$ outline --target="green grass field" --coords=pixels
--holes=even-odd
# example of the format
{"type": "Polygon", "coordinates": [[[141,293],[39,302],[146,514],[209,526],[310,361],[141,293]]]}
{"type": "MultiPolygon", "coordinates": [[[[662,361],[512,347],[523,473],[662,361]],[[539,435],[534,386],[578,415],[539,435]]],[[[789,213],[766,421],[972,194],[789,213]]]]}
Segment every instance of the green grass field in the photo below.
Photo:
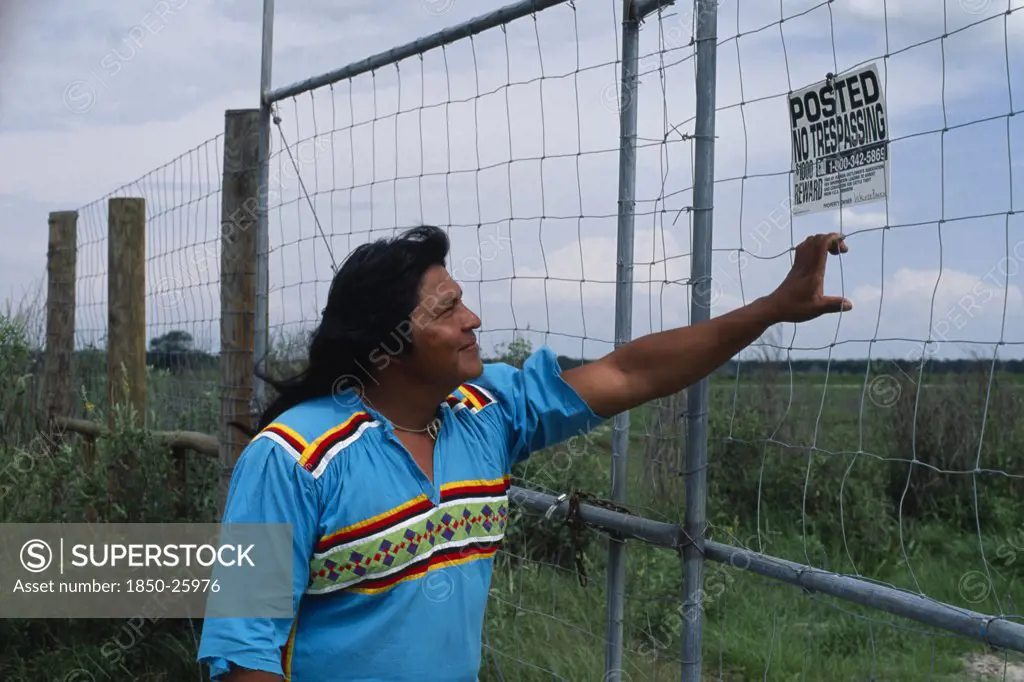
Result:
{"type": "MultiPolygon", "coordinates": [[[[995,677],[967,677],[964,664],[976,655],[1003,666],[1024,658],[996,656],[969,640],[916,623],[824,596],[803,594],[799,589],[709,561],[705,574],[704,667],[706,679],[741,680],[927,680],[1004,679],[1001,667],[995,677]]],[[[792,480],[808,468],[805,456],[783,465],[793,484],[789,513],[776,513],[766,504],[759,533],[756,519],[744,521],[740,512],[710,496],[711,537],[721,542],[761,549],[764,553],[914,591],[956,606],[992,613],[1009,612],[1024,599],[1024,587],[1014,545],[1024,551],[1024,526],[982,534],[995,588],[980,599],[982,563],[977,532],[936,521],[903,525],[903,548],[898,527],[863,527],[856,512],[838,515],[838,489],[827,486],[824,466],[819,484],[812,463],[808,495],[811,514],[802,515],[803,484],[792,480]],[[803,531],[803,517],[811,531],[803,531]]],[[[491,616],[494,656],[486,680],[601,679],[605,616],[606,542],[596,541],[587,548],[589,586],[580,587],[570,561],[553,571],[548,558],[515,566],[510,559],[496,575],[491,616]],[[553,646],[524,647],[523,641],[550,642],[553,646]],[[516,663],[516,656],[527,659],[529,665],[516,663]]],[[[631,543],[625,626],[630,649],[625,656],[625,680],[679,680],[679,600],[681,573],[680,559],[669,551],[631,543]]],[[[683,496],[670,494],[660,499],[642,494],[644,433],[642,412],[632,422],[635,437],[630,442],[632,509],[663,520],[682,519],[683,496]]],[[[594,442],[593,489],[607,483],[600,466],[611,457],[607,433],[594,442]]],[[[567,539],[531,517],[535,542],[553,547],[567,539]]],[[[543,454],[532,464],[536,478],[543,479],[543,457],[559,463],[558,454],[543,454]]],[[[765,466],[764,488],[780,485],[770,460],[765,466]]],[[[724,461],[712,471],[729,469],[724,461]]],[[[846,420],[847,432],[856,425],[846,420]]]]}
{"type": "MultiPolygon", "coordinates": [[[[898,587],[962,608],[1014,617],[1024,605],[1024,424],[1020,419],[1024,391],[1017,375],[997,376],[990,390],[988,376],[900,376],[883,368],[868,377],[767,374],[712,379],[708,479],[709,536],[716,541],[757,549],[769,555],[898,587]]],[[[1019,655],[991,651],[967,638],[708,562],[704,579],[703,670],[708,680],[1013,680],[1024,668],[1019,655]]],[[[39,449],[30,355],[11,325],[0,330],[0,521],[81,521],[86,505],[98,506],[104,521],[213,521],[217,471],[213,463],[194,455],[188,462],[189,493],[184,517],[167,485],[171,459],[143,433],[127,428],[97,446],[95,463],[88,468],[78,440],[44,458],[35,456],[30,472],[8,464],[39,449]],[[129,454],[140,462],[116,507],[105,504],[106,467],[121,469],[129,454]]],[[[586,530],[581,543],[587,580],[583,587],[575,566],[573,539],[567,526],[517,508],[496,565],[483,654],[482,682],[603,679],[606,617],[607,543],[602,532],[586,530]]],[[[81,667],[95,680],[177,681],[206,679],[194,660],[199,621],[149,621],[134,630],[126,621],[0,621],[0,680],[60,680],[81,667]]],[[[674,552],[630,541],[627,548],[623,681],[680,679],[682,563],[674,552]]],[[[683,400],[672,406],[646,406],[631,412],[627,458],[629,511],[680,524],[684,517],[685,428],[677,416],[687,408],[683,400]]],[[[538,453],[516,468],[516,484],[548,492],[586,491],[606,500],[611,495],[611,431],[605,425],[572,450],[563,445],[538,453]]],[[[174,375],[154,371],[150,379],[150,425],[217,432],[216,373],[174,375]]],[[[92,419],[105,420],[103,373],[82,364],[78,368],[79,404],[92,419]]]]}

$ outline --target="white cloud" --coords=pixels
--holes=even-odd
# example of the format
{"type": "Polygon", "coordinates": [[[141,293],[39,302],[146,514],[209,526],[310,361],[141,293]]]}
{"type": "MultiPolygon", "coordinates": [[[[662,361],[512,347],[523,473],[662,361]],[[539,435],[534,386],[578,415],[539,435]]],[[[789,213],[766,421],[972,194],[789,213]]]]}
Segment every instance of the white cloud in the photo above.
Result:
{"type": "Polygon", "coordinates": [[[1016,284],[1005,285],[1003,277],[991,273],[978,275],[954,269],[922,270],[900,267],[882,286],[864,285],[855,288],[851,296],[860,307],[863,316],[878,324],[878,337],[916,340],[921,347],[928,338],[941,345],[943,354],[955,354],[959,342],[993,345],[1001,337],[1005,340],[1019,339],[1024,332],[1024,323],[1011,312],[1020,309],[1024,302],[1020,287],[1016,284]],[[1011,311],[1004,321],[1004,310],[1011,311]]]}
{"type": "MultiPolygon", "coordinates": [[[[244,108],[251,101],[247,92],[224,93],[197,110],[182,113],[172,120],[131,124],[98,123],[84,119],[76,126],[61,130],[0,133],[0,157],[8,159],[26,159],[37,157],[41,150],[51,150],[47,163],[32,172],[13,164],[0,164],[0,185],[4,194],[15,195],[28,200],[50,203],[57,210],[71,209],[98,198],[165,165],[222,133],[225,109],[244,108]]],[[[209,160],[203,159],[196,163],[221,164],[215,153],[209,160]]],[[[172,178],[150,177],[152,183],[172,178]]],[[[135,191],[147,191],[143,185],[135,191]]]]}
{"type": "MultiPolygon", "coordinates": [[[[994,271],[981,276],[953,269],[945,270],[917,270],[901,267],[891,276],[884,289],[868,285],[859,286],[853,294],[867,305],[874,305],[880,300],[884,300],[885,305],[895,307],[901,315],[931,313],[940,316],[957,309],[967,316],[976,316],[1002,310],[1004,301],[1010,308],[1018,308],[1024,301],[1020,288],[1015,284],[1004,285],[1003,273],[994,271]]],[[[1019,265],[1014,262],[1004,269],[1015,274],[1019,265]]]]}
{"type": "Polygon", "coordinates": [[[845,208],[835,214],[835,224],[836,228],[842,227],[845,231],[877,228],[885,226],[889,222],[885,212],[877,210],[860,210],[845,208]]]}

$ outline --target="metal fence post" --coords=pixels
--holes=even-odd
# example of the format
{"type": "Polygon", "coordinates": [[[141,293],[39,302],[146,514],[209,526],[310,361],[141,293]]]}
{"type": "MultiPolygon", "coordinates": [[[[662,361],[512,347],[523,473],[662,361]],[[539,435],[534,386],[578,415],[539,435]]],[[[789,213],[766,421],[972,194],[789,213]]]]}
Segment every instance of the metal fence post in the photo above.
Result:
{"type": "MultiPolygon", "coordinates": [[[[714,166],[716,83],[717,0],[694,0],[696,23],[696,107],[695,130],[694,211],[691,275],[691,323],[696,324],[710,318],[710,297],[714,192],[714,166]]],[[[684,546],[684,591],[682,596],[684,617],[681,653],[683,682],[699,682],[701,678],[703,601],[704,537],[706,521],[709,380],[705,378],[688,391],[688,424],[686,450],[685,531],[694,541],[684,546]]]]}
{"type": "MultiPolygon", "coordinates": [[[[665,5],[671,4],[672,0],[624,0],[622,11],[622,57],[619,107],[620,131],[615,327],[615,347],[621,346],[631,340],[633,284],[637,126],[638,110],[637,94],[638,80],[640,24],[645,16],[665,5]]],[[[622,669],[623,623],[625,606],[626,546],[624,541],[613,536],[609,540],[609,550],[605,674],[601,682],[620,682],[622,669]]],[[[623,504],[627,501],[628,472],[626,459],[629,439],[630,416],[628,411],[614,416],[612,423],[612,459],[611,496],[613,501],[623,504]]]]}
{"type": "MultiPolygon", "coordinates": [[[[622,10],[622,54],[619,108],[620,126],[615,323],[614,332],[615,346],[619,347],[630,340],[632,313],[637,116],[636,88],[639,53],[639,19],[636,0],[624,0],[622,10]]],[[[626,545],[624,540],[611,536],[609,540],[605,674],[602,682],[619,682],[622,662],[626,567],[626,545]]],[[[612,423],[612,451],[611,496],[616,503],[624,504],[627,500],[627,456],[630,422],[629,411],[614,415],[612,423]]]]}
{"type": "MultiPolygon", "coordinates": [[[[271,105],[270,99],[273,51],[274,0],[263,0],[263,9],[259,121],[259,140],[258,157],[259,169],[258,212],[256,230],[256,288],[255,311],[254,368],[265,368],[269,349],[269,234],[268,211],[271,105]]],[[[262,409],[266,404],[266,383],[255,377],[253,395],[254,409],[262,409]]]]}

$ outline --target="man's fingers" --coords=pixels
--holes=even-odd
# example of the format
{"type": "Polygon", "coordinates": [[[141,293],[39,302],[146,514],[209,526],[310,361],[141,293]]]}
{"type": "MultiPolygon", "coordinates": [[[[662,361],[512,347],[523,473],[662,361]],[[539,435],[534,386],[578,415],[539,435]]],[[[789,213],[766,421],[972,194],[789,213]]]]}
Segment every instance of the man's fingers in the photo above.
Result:
{"type": "Polygon", "coordinates": [[[833,255],[838,255],[841,253],[845,253],[849,250],[845,242],[845,235],[836,232],[825,235],[822,235],[822,239],[826,246],[829,253],[833,255]]]}
{"type": "Polygon", "coordinates": [[[818,234],[808,237],[804,241],[796,250],[798,258],[800,251],[808,252],[808,257],[818,258],[810,255],[815,252],[820,253],[826,251],[833,255],[837,255],[848,252],[848,247],[845,242],[845,235],[838,232],[823,234],[818,234]]]}
{"type": "Polygon", "coordinates": [[[853,307],[852,301],[842,297],[824,297],[823,302],[823,306],[826,312],[834,313],[851,311],[853,307]]]}

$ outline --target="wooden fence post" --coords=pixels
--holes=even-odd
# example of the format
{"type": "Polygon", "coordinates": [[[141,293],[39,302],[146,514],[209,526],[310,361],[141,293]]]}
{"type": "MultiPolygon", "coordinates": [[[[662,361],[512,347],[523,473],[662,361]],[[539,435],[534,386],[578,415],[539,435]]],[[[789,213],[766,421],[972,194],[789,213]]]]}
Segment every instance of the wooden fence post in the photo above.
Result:
{"type": "Polygon", "coordinates": [[[252,425],[251,402],[253,397],[257,251],[256,226],[259,189],[259,109],[226,110],[222,191],[220,295],[221,299],[220,356],[221,386],[221,408],[219,432],[221,477],[219,509],[222,513],[232,471],[248,439],[228,424],[232,421],[252,425]]]}
{"type": "MultiPolygon", "coordinates": [[[[108,202],[108,338],[107,342],[108,426],[112,432],[116,429],[115,406],[130,406],[135,412],[134,426],[144,426],[146,413],[145,316],[145,201],[141,198],[110,198],[108,202]]],[[[108,509],[119,497],[124,482],[114,469],[108,466],[107,478],[108,490],[108,509]]],[[[136,469],[138,460],[130,454],[124,465],[129,472],[136,469]]]]}
{"type": "Polygon", "coordinates": [[[44,366],[44,409],[51,438],[56,438],[58,429],[54,428],[53,419],[58,416],[70,417],[72,406],[71,393],[76,301],[77,211],[60,211],[49,213],[49,238],[47,262],[46,340],[44,366]]]}
{"type": "Polygon", "coordinates": [[[145,301],[146,289],[145,266],[145,200],[141,198],[111,198],[108,202],[108,403],[111,413],[109,427],[114,430],[113,407],[128,402],[137,413],[137,426],[144,426],[146,414],[146,328],[145,301]]]}

